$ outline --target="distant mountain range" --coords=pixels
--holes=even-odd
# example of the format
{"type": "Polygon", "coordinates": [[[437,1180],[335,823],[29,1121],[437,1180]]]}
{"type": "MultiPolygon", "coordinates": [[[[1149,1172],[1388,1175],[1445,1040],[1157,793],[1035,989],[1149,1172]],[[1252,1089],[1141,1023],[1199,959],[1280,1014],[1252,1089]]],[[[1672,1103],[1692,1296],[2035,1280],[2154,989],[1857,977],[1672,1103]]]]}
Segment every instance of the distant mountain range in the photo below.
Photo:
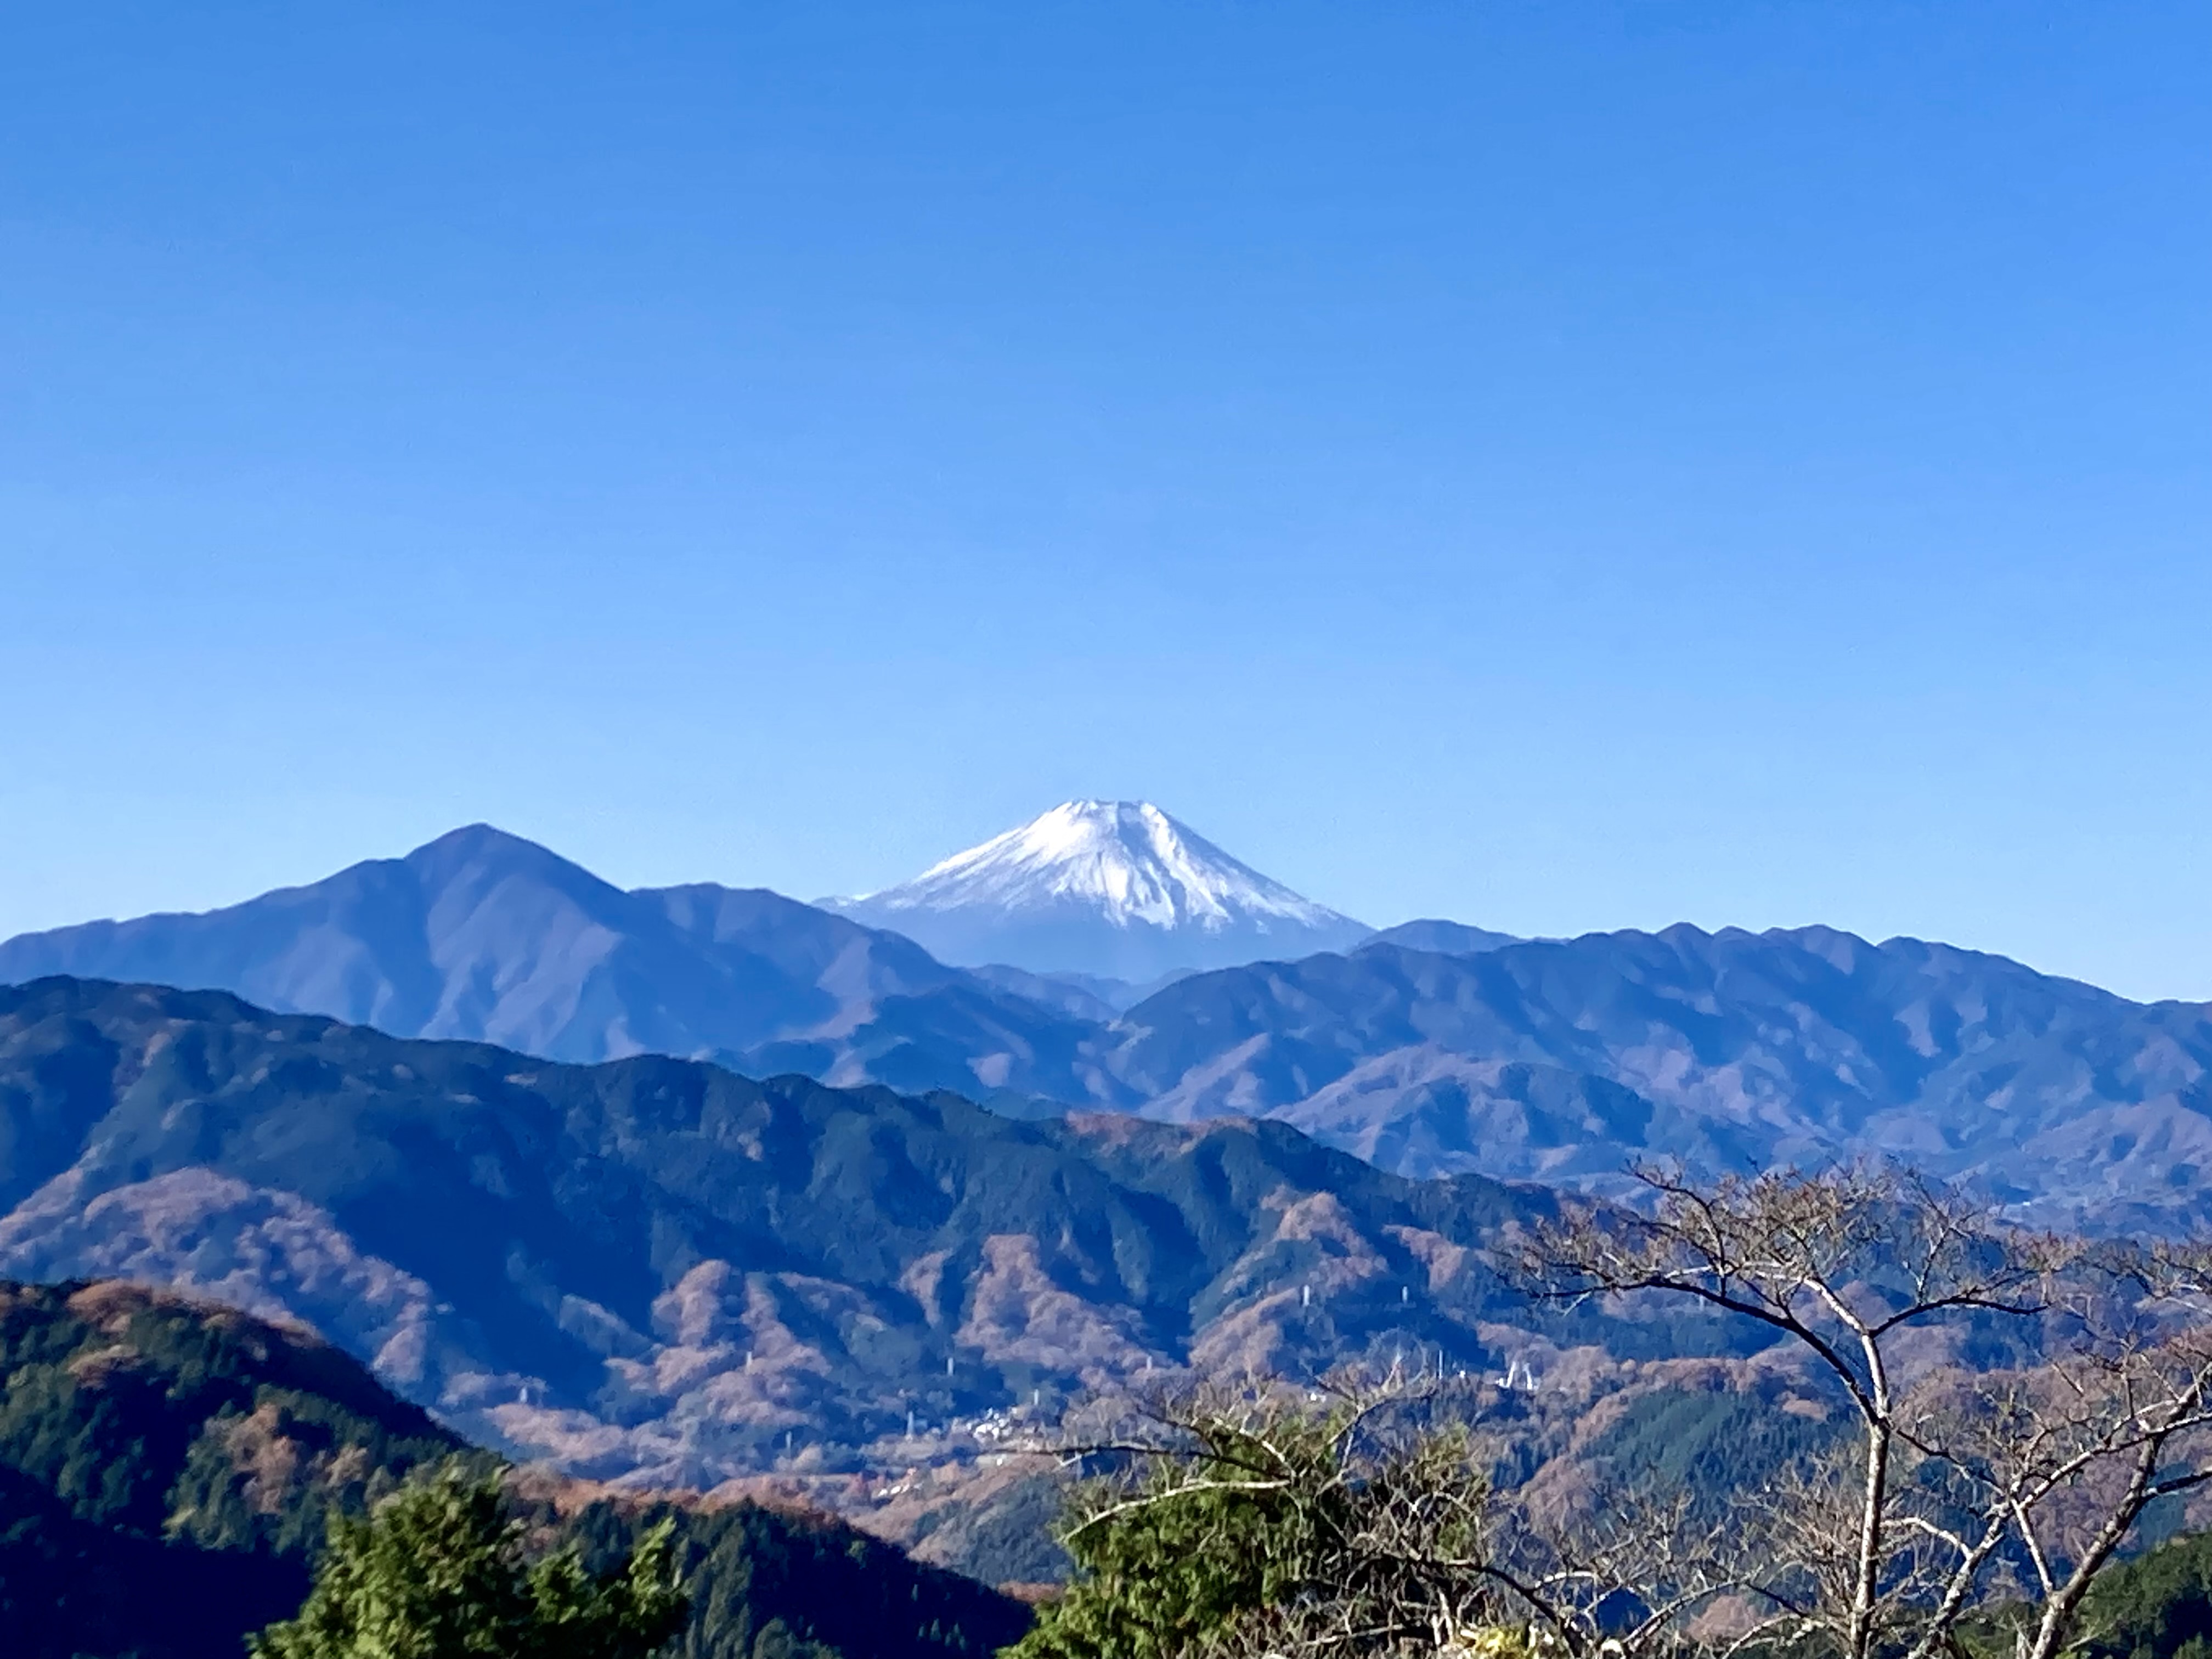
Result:
{"type": "Polygon", "coordinates": [[[624,892],[534,843],[479,824],[451,832],[399,859],[363,862],[311,886],[278,890],[220,911],[90,923],[0,943],[0,982],[58,974],[232,990],[264,1007],[321,1014],[404,1036],[488,1041],[557,1060],[590,1061],[647,1052],[714,1059],[752,1073],[799,1071],[829,1080],[988,1092],[1021,1066],[1066,1068],[1091,1024],[988,980],[946,966],[910,941],[767,891],[705,884],[624,892]]]}
{"type": "Polygon", "coordinates": [[[1372,933],[1366,926],[1314,902],[1246,866],[1150,803],[1076,799],[1056,806],[1031,822],[950,857],[908,882],[858,899],[825,899],[823,907],[913,939],[945,962],[973,967],[999,962],[1036,972],[1069,972],[1144,984],[1173,973],[1348,949],[1372,933]]]}
{"type": "MultiPolygon", "coordinates": [[[[578,1063],[654,1052],[709,1060],[753,1075],[796,1072],[831,1084],[954,1090],[1020,1116],[1099,1107],[1186,1122],[1226,1114],[1275,1117],[1403,1175],[1471,1173],[1610,1188],[1632,1157],[1674,1156],[1710,1172],[1893,1152],[2060,1217],[2149,1226],[2212,1208],[2212,1006],[2135,1003],[1991,956],[1900,939],[1876,945],[1831,929],[1629,932],[1532,942],[1436,920],[1365,934],[1352,948],[1177,975],[1160,985],[995,963],[953,968],[902,934],[766,892],[702,885],[623,892],[535,845],[483,827],[216,913],[92,924],[0,943],[0,982],[56,974],[228,989],[279,1012],[321,1013],[404,1036],[479,1040],[578,1063]]],[[[1098,895],[1129,843],[1170,845],[1211,883],[1244,868],[1146,809],[1076,803],[1049,836],[1032,824],[933,891],[957,893],[994,868],[1054,884],[1039,848],[1073,848],[1066,885],[1098,895]]]]}
{"type": "Polygon", "coordinates": [[[1226,1111],[1273,1116],[1407,1174],[1464,1170],[1610,1189],[1629,1157],[1670,1156],[1708,1174],[1891,1154],[2063,1221],[2153,1227],[2212,1213],[2212,1005],[2136,1003],[1996,957],[1899,938],[1878,945],[1825,928],[1708,933],[1680,925],[1655,934],[1628,932],[1499,946],[1473,956],[1447,956],[1376,943],[1349,955],[1232,969],[1187,980],[1125,1015],[1112,1062],[1115,1080],[1145,1097],[1146,1115],[1188,1121],[1226,1111]]]}

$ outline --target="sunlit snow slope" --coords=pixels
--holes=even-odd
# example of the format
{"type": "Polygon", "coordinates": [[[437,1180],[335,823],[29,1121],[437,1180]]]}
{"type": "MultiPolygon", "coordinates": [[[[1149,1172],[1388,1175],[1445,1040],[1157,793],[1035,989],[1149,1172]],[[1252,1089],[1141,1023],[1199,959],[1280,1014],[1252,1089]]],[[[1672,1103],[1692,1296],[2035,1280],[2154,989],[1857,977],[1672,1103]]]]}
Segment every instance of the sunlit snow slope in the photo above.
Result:
{"type": "Polygon", "coordinates": [[[1031,822],[947,859],[907,883],[857,899],[825,901],[826,907],[914,939],[945,961],[964,964],[1006,963],[1040,972],[1066,971],[1143,981],[1182,969],[1208,969],[1349,948],[1370,933],[1364,925],[1310,901],[1237,860],[1150,803],[1076,800],[1054,807],[1031,822]]]}

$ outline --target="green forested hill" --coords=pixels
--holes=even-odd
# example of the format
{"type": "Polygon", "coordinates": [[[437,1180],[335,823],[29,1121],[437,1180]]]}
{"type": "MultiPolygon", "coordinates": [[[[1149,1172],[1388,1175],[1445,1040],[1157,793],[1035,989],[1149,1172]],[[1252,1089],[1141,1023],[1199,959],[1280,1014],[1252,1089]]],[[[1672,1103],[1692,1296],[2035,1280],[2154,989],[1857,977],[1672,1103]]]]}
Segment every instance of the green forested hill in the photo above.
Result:
{"type": "Polygon", "coordinates": [[[2212,1659],[2212,1532],[2200,1532],[2174,1539],[2113,1570],[2091,1593],[2084,1619],[2085,1638],[2077,1650],[2089,1659],[2212,1659]]]}
{"type": "MultiPolygon", "coordinates": [[[[331,1509],[358,1510],[422,1463],[472,1452],[422,1412],[392,1396],[343,1353],[305,1332],[268,1325],[232,1310],[115,1282],[0,1285],[0,1624],[9,1659],[237,1659],[244,1634],[297,1607],[331,1509]]],[[[739,1505],[677,1511],[696,1617],[681,1650],[688,1659],[781,1659],[781,1656],[954,1656],[987,1653],[1019,1632],[1026,1620],[1018,1606],[969,1581],[913,1563],[895,1548],[836,1525],[739,1505]]],[[[545,1536],[579,1535],[595,1566],[617,1556],[665,1508],[621,1504],[540,1484],[520,1505],[545,1536]]]]}
{"type": "Polygon", "coordinates": [[[307,1560],[332,1504],[359,1507],[416,1465],[464,1449],[421,1411],[391,1396],[335,1348],[233,1313],[118,1284],[0,1286],[0,1619],[21,1655],[237,1656],[241,1632],[292,1611],[307,1588],[307,1560]]]}

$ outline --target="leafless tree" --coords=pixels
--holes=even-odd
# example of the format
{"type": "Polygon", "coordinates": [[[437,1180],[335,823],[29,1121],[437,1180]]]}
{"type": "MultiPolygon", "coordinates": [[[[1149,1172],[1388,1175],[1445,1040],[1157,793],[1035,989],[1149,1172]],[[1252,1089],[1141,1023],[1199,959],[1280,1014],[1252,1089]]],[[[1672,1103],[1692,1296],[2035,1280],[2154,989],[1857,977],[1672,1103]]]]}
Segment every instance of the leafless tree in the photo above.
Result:
{"type": "Polygon", "coordinates": [[[1939,1557],[1938,1592],[1909,1659],[1923,1659],[1948,1639],[1959,1614],[1990,1581],[2026,1614],[2015,1632],[2021,1659],[2053,1659],[2074,1638],[2087,1592],[2154,1503],[2212,1481],[2212,1322],[2207,1322],[2203,1252],[2163,1248],[2149,1251],[2109,1249],[2095,1265],[2105,1282],[2077,1287],[2061,1314],[2057,1352],[2032,1365],[1992,1372],[1953,1371],[1929,1378],[1908,1402],[1906,1431],[1915,1451],[1939,1477],[1925,1486],[1955,1495],[1953,1525],[1921,1512],[1905,1518],[1939,1557]],[[2008,1540],[2025,1561],[2025,1581],[2013,1584],[1990,1570],[2008,1540]]]}
{"type": "Polygon", "coordinates": [[[1777,1609],[1770,1627],[1856,1659],[1886,1651],[1923,1659],[1949,1649],[1967,1612],[2009,1596],[2029,1613],[2017,1636],[2021,1659],[2055,1659],[2075,1634],[2086,1593],[2155,1500],[2212,1480],[2212,1345],[2202,1253],[2105,1249],[2010,1224],[1972,1200],[1888,1166],[1864,1165],[1808,1176],[1791,1171],[1699,1184],[1668,1168],[1638,1171],[1650,1201],[1637,1212],[1579,1204],[1519,1243],[1513,1265],[1530,1290],[1551,1298],[1671,1293],[1759,1322],[1810,1357],[1846,1397],[1859,1428],[1846,1469],[1832,1460],[1791,1471],[1738,1506],[1765,1525],[1775,1556],[1798,1574],[1765,1586],[1777,1609]],[[2012,1328],[2021,1361],[1987,1371],[1908,1363],[1916,1328],[1978,1319],[2012,1328]]]}
{"type": "Polygon", "coordinates": [[[1883,1165],[1698,1183],[1670,1169],[1641,1170],[1646,1206],[1566,1202],[1558,1220],[1515,1240],[1506,1265],[1539,1297],[1677,1296],[1757,1323],[1796,1350],[1847,1403],[1853,1434],[1714,1506],[1715,1493],[1553,1485],[1545,1501],[1492,1484],[1505,1437],[1528,1431],[1522,1403],[1507,1421],[1482,1383],[1341,1375],[1317,1385],[1255,1381],[1093,1404],[1091,1425],[1058,1449],[1083,1468],[1113,1472],[1084,1484],[1070,1541],[1128,1525],[1137,1561],[1266,1550],[1265,1593],[1243,1574],[1236,1618],[1189,1620],[1190,1635],[1145,1650],[1202,1659],[1379,1659],[1442,1654],[1577,1659],[1935,1659],[1962,1651],[1966,1619],[1996,1617],[2012,1632],[2017,1659],[2057,1659],[2080,1639],[2088,1591],[2158,1501],[2212,1482],[2212,1249],[2094,1245],[2019,1225],[1954,1191],[1883,1165]]]}

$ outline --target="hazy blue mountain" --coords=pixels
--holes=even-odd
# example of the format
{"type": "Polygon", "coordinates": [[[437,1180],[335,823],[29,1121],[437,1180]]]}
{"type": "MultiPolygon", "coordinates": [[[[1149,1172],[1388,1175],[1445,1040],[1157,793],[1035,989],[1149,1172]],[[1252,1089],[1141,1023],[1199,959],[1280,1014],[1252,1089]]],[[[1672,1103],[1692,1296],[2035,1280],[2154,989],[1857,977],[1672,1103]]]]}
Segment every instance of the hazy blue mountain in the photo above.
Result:
{"type": "Polygon", "coordinates": [[[1068,1097],[1076,1049],[1091,1036],[1089,1024],[938,962],[909,940],[768,892],[702,884],[626,892],[532,842],[480,824],[453,832],[399,859],[368,861],[309,886],[279,890],[216,912],[100,921],[0,943],[0,981],[18,982],[54,973],[228,990],[276,1011],[314,1012],[402,1035],[489,1041],[551,1058],[586,1061],[647,1052],[720,1058],[750,1070],[796,1070],[839,1081],[882,1080],[912,1089],[1032,1090],[1068,1097]]]}
{"type": "Polygon", "coordinates": [[[1413,922],[1336,952],[1174,975],[1151,987],[1066,970],[949,967],[908,939],[771,894],[704,885],[623,892],[532,844],[481,828],[223,911],[64,929],[0,944],[0,981],[63,972],[222,988],[284,1011],[321,1012],[401,1034],[489,1040],[554,1059],[586,1061],[649,1051],[713,1059],[752,1074],[795,1071],[834,1084],[953,1089],[1026,1118],[1097,1105],[1181,1121],[1231,1114],[1281,1117],[1321,1139],[1409,1176],[1471,1172],[1607,1188],[1634,1156],[1676,1156],[1706,1171],[1886,1152],[2118,1224],[2202,1208],[2212,1158],[2211,1049],[2204,1005],[2140,1005],[1999,957],[1902,939],[1875,945],[1831,929],[1631,932],[1521,942],[1447,921],[1413,922]]]}
{"type": "Polygon", "coordinates": [[[1370,942],[1447,955],[1473,955],[1522,941],[1516,936],[1441,919],[1419,919],[1380,930],[1369,937],[1370,942]]]}
{"type": "Polygon", "coordinates": [[[1005,963],[1034,972],[1066,972],[1146,984],[1173,973],[1349,948],[1371,933],[1364,925],[1304,898],[1238,860],[1150,803],[1074,800],[939,863],[906,883],[860,898],[824,900],[825,906],[861,921],[907,934],[949,963],[1005,963]]]}
{"type": "Polygon", "coordinates": [[[1415,1174],[1462,1170],[1602,1185],[1630,1153],[1679,1156],[1710,1171],[1882,1152],[1984,1182],[2007,1198],[2101,1213],[2112,1223],[2212,1209],[2212,1005],[2139,1004],[1996,957],[1899,938],[1877,945],[1827,928],[1709,933],[1686,927],[1504,945],[1472,956],[1444,956],[1373,942],[1352,954],[1224,970],[1182,981],[1127,1012],[1103,1063],[1153,1115],[1184,1121],[1225,1112],[1281,1116],[1325,1139],[1415,1174]]]}
{"type": "Polygon", "coordinates": [[[1063,970],[1041,974],[1001,963],[988,963],[968,970],[981,979],[1033,1000],[1098,1022],[1109,1023],[1127,1009],[1197,970],[1177,969],[1142,983],[1063,970]]]}
{"type": "Polygon", "coordinates": [[[1547,1197],[1476,1178],[1409,1182],[1271,1122],[1169,1126],[1111,1113],[1018,1122],[950,1096],[835,1090],[793,1076],[758,1084],[710,1065],[647,1055],[583,1067],[480,1044],[399,1040],[365,1028],[257,1009],[227,994],[51,978],[0,990],[0,1273],[30,1279],[115,1276],[184,1287],[264,1316],[301,1318],[472,1436],[585,1473],[696,1485],[767,1468],[820,1474],[988,1452],[985,1416],[1178,1366],[1320,1370],[1343,1356],[1418,1352],[1472,1368],[1559,1326],[1500,1285],[1479,1252],[1504,1221],[1542,1212],[1547,1197]]]}
{"type": "Polygon", "coordinates": [[[1093,975],[1066,973],[1041,974],[1001,963],[986,963],[968,970],[979,979],[1033,1001],[1094,1024],[1109,1024],[1125,1008],[1143,999],[1141,988],[1124,981],[1093,975]]]}

